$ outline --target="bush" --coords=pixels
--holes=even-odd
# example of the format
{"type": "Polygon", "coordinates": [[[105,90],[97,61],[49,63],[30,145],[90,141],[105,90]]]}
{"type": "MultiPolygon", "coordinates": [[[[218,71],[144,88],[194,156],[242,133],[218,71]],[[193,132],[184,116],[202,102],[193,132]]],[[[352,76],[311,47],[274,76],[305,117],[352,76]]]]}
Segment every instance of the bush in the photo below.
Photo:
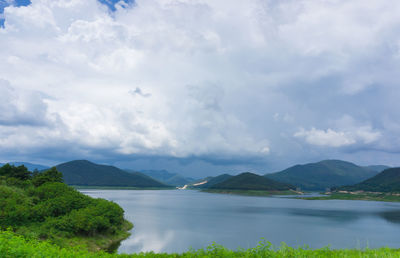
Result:
{"type": "Polygon", "coordinates": [[[0,185],[0,227],[5,228],[11,226],[17,226],[22,225],[29,222],[32,216],[32,211],[31,209],[33,205],[32,199],[30,198],[20,189],[13,187],[4,186],[0,185]]]}
{"type": "Polygon", "coordinates": [[[46,222],[50,228],[56,228],[57,230],[80,235],[92,236],[98,233],[114,233],[122,226],[123,220],[123,209],[116,204],[102,199],[96,199],[94,203],[88,207],[72,211],[68,214],[59,218],[49,218],[46,222]]]}
{"type": "Polygon", "coordinates": [[[85,207],[91,204],[93,200],[89,197],[81,193],[73,188],[68,186],[63,183],[46,183],[31,191],[32,196],[37,197],[39,201],[34,208],[36,216],[39,221],[43,221],[47,217],[55,217],[67,214],[73,210],[80,209],[85,207]]]}

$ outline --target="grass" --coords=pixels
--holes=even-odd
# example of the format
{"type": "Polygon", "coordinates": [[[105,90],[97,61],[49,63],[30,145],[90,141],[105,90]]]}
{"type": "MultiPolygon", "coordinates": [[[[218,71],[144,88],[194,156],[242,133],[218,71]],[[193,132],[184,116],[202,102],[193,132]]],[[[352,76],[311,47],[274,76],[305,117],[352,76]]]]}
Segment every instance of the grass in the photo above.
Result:
{"type": "MultiPolygon", "coordinates": [[[[47,241],[52,244],[65,248],[77,246],[85,247],[88,250],[94,252],[102,250],[107,251],[115,251],[119,246],[120,242],[130,236],[129,230],[133,229],[133,224],[125,219],[122,227],[111,234],[109,233],[104,234],[98,233],[95,235],[87,236],[83,235],[69,236],[65,236],[61,234],[51,234],[51,236],[47,238],[47,241]]],[[[18,235],[22,235],[30,239],[40,239],[40,223],[32,224],[27,226],[23,226],[19,228],[14,230],[18,235]]]]}
{"type": "Polygon", "coordinates": [[[200,191],[209,193],[228,194],[240,195],[251,196],[264,196],[283,195],[290,195],[297,194],[297,192],[291,191],[290,190],[286,191],[273,191],[253,190],[240,190],[222,189],[205,189],[200,191]]]}
{"type": "Polygon", "coordinates": [[[278,248],[273,246],[268,242],[262,240],[256,248],[232,250],[227,249],[220,245],[214,244],[204,249],[192,250],[182,253],[173,253],[169,254],[165,253],[157,254],[151,252],[132,254],[110,254],[102,251],[96,252],[90,252],[85,248],[79,246],[64,248],[57,246],[45,241],[40,241],[33,239],[28,239],[18,235],[10,231],[0,231],[0,257],[79,257],[85,257],[89,258],[94,257],[106,258],[111,257],[197,257],[222,257],[308,257],[380,257],[384,258],[389,257],[400,257],[400,249],[381,248],[379,249],[363,249],[365,250],[354,249],[332,250],[328,248],[315,249],[303,248],[293,248],[283,244],[278,248]]]}
{"type": "Polygon", "coordinates": [[[400,196],[397,196],[385,193],[372,193],[365,192],[361,193],[333,193],[329,195],[317,197],[297,197],[301,199],[312,200],[360,200],[375,201],[396,202],[400,202],[400,196]]]}

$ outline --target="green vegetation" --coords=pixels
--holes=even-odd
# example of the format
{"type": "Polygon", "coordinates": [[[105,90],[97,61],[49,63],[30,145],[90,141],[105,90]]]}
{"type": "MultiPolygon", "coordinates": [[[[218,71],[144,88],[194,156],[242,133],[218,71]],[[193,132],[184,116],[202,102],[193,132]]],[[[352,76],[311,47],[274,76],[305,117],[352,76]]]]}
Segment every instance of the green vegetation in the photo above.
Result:
{"type": "Polygon", "coordinates": [[[312,163],[303,165],[297,165],[276,173],[270,174],[266,174],[265,177],[281,182],[288,183],[305,190],[325,190],[325,189],[339,186],[355,184],[374,176],[379,173],[385,166],[377,166],[361,167],[349,162],[337,160],[327,160],[316,163],[312,163]]]}
{"type": "MultiPolygon", "coordinates": [[[[13,165],[17,167],[22,165],[24,166],[30,171],[39,170],[37,171],[46,170],[50,168],[50,167],[38,164],[35,164],[27,162],[8,162],[8,164],[13,165]]],[[[6,165],[0,163],[0,167],[4,165],[6,165]]]]}
{"type": "Polygon", "coordinates": [[[328,248],[315,249],[305,248],[291,248],[284,244],[277,248],[265,241],[260,242],[257,247],[248,249],[239,249],[235,251],[227,249],[219,245],[213,244],[205,249],[193,250],[179,254],[168,254],[164,253],[158,254],[151,252],[135,254],[111,254],[103,252],[97,252],[95,253],[89,252],[83,248],[73,247],[62,248],[45,241],[39,241],[32,239],[28,239],[18,235],[10,231],[2,231],[0,234],[0,257],[89,257],[98,257],[102,258],[115,257],[196,257],[249,257],[304,257],[329,257],[333,258],[338,257],[379,257],[384,258],[389,257],[393,258],[400,257],[400,250],[387,248],[358,250],[359,249],[336,250],[332,250],[328,248]]]}
{"type": "Polygon", "coordinates": [[[31,173],[23,166],[17,167],[7,164],[0,168],[0,230],[10,228],[18,234],[35,239],[47,240],[60,246],[84,245],[91,250],[107,249],[115,243],[129,236],[128,230],[133,226],[123,218],[124,210],[115,203],[101,199],[94,199],[79,192],[73,188],[63,183],[62,174],[54,167],[41,173],[37,172],[31,173]]]}
{"type": "Polygon", "coordinates": [[[108,186],[137,187],[141,188],[148,187],[154,187],[158,188],[167,187],[166,185],[151,178],[150,177],[138,172],[129,173],[113,166],[100,165],[84,160],[77,160],[61,164],[56,166],[57,170],[63,173],[65,183],[70,185],[91,186],[108,186]]]}
{"type": "Polygon", "coordinates": [[[400,168],[391,168],[385,170],[377,175],[358,184],[351,186],[340,187],[338,190],[353,191],[381,192],[391,192],[391,193],[395,192],[400,193],[400,168]]]}
{"type": "Polygon", "coordinates": [[[299,197],[300,199],[313,200],[360,200],[377,201],[396,202],[400,202],[400,195],[394,195],[386,193],[373,193],[367,192],[347,193],[343,193],[335,192],[333,193],[325,196],[315,197],[299,197]]]}
{"type": "Polygon", "coordinates": [[[294,186],[285,183],[281,183],[249,172],[245,172],[236,176],[231,177],[219,183],[213,185],[208,189],[237,190],[249,190],[270,191],[286,191],[294,188],[294,186]]]}

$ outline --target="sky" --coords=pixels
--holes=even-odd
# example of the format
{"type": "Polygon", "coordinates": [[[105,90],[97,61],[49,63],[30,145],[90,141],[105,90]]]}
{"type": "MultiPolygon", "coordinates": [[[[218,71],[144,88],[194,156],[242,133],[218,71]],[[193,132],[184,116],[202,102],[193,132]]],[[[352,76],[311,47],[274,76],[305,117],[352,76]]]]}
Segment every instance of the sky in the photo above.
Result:
{"type": "Polygon", "coordinates": [[[191,176],[201,176],[250,171],[261,174],[277,171],[298,163],[302,164],[327,159],[342,159],[362,165],[377,164],[400,166],[400,1],[362,0],[264,0],[232,1],[212,0],[139,0],[135,1],[57,0],[42,0],[22,1],[0,0],[0,145],[0,162],[23,161],[51,165],[75,159],[84,159],[131,169],[165,169],[191,176]]]}

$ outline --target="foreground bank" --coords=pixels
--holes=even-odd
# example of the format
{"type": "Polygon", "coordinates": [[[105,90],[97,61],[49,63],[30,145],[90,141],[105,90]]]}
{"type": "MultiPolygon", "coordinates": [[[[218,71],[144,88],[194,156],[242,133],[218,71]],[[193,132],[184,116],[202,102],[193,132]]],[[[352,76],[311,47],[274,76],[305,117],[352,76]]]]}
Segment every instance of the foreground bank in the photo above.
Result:
{"type": "Polygon", "coordinates": [[[46,240],[61,247],[83,245],[88,249],[94,251],[115,249],[121,241],[130,235],[129,231],[133,225],[128,221],[124,219],[124,210],[116,203],[102,199],[95,199],[85,195],[63,183],[62,175],[55,167],[41,173],[28,171],[26,167],[22,166],[17,167],[7,164],[0,168],[0,229],[11,229],[18,234],[34,239],[46,240]]]}
{"type": "Polygon", "coordinates": [[[210,246],[206,249],[194,250],[178,254],[168,254],[164,253],[160,254],[156,254],[151,252],[135,254],[111,254],[103,252],[89,252],[86,248],[72,247],[62,248],[45,241],[41,241],[25,238],[10,231],[2,231],[0,234],[0,257],[106,257],[197,257],[400,257],[400,249],[393,249],[387,248],[359,250],[355,249],[337,250],[331,250],[327,248],[318,249],[292,248],[282,244],[278,249],[267,242],[261,242],[257,247],[248,249],[230,250],[218,245],[214,245],[210,246]]]}

